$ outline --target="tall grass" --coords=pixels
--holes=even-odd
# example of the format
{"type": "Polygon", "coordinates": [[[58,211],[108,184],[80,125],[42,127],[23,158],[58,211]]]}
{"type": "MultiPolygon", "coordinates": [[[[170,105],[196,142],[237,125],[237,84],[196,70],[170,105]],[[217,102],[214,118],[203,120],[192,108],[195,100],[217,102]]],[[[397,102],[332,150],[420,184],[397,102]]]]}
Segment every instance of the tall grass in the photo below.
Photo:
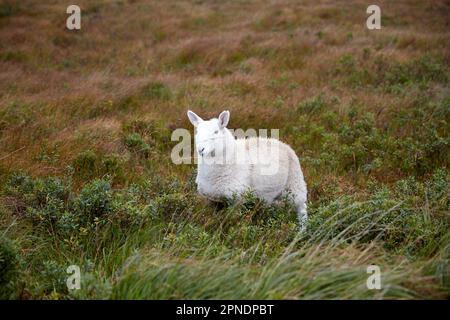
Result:
{"type": "Polygon", "coordinates": [[[132,186],[127,189],[110,190],[109,181],[95,180],[84,187],[79,194],[74,194],[58,179],[33,179],[22,174],[12,176],[4,193],[15,217],[32,224],[21,237],[15,220],[5,233],[6,237],[19,239],[18,244],[24,252],[24,262],[16,271],[22,275],[13,279],[12,295],[25,285],[32,295],[65,298],[165,299],[250,298],[258,299],[411,298],[444,297],[446,283],[442,280],[447,276],[440,266],[445,263],[449,239],[449,220],[447,215],[439,216],[439,208],[445,209],[448,204],[441,189],[448,176],[439,171],[424,186],[422,191],[411,192],[398,202],[391,199],[392,195],[375,193],[366,201],[345,198],[311,209],[311,220],[305,232],[299,233],[294,209],[288,198],[279,204],[268,205],[250,193],[241,201],[236,200],[221,206],[206,205],[196,194],[191,185],[175,180],[164,186],[159,185],[159,177],[151,182],[132,186]],[[65,286],[65,265],[78,264],[83,268],[83,287],[81,291],[68,292],[65,286]],[[382,290],[368,290],[366,283],[368,266],[374,264],[380,266],[382,273],[382,290]],[[434,207],[437,216],[430,220],[426,216],[425,207],[434,207]],[[55,199],[61,199],[62,203],[55,208],[55,199]],[[413,206],[404,204],[412,199],[416,202],[413,206]],[[421,192],[428,197],[421,199],[421,192]]]}

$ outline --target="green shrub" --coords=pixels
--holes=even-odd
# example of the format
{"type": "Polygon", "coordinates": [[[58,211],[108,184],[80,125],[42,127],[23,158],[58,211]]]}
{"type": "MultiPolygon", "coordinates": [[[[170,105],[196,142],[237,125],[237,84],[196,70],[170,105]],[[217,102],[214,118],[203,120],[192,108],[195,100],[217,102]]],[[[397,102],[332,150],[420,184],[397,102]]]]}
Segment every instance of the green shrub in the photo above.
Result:
{"type": "Polygon", "coordinates": [[[8,195],[14,197],[21,201],[23,201],[25,206],[33,209],[43,209],[47,207],[58,208],[63,209],[69,200],[71,191],[70,190],[70,184],[68,184],[61,179],[56,177],[48,177],[41,179],[34,179],[23,173],[13,173],[7,182],[6,193],[8,195]]]}
{"type": "Polygon", "coordinates": [[[310,219],[307,231],[307,237],[314,242],[328,240],[337,243],[369,243],[375,240],[383,242],[386,249],[413,257],[434,255],[445,240],[450,224],[450,220],[438,216],[434,217],[429,215],[427,207],[433,207],[435,211],[448,210],[448,194],[442,191],[445,181],[449,181],[448,175],[444,174],[442,170],[438,170],[432,178],[424,184],[411,178],[398,182],[395,191],[390,191],[385,188],[379,189],[364,201],[359,200],[354,196],[344,196],[325,204],[310,209],[310,219]]]}
{"type": "Polygon", "coordinates": [[[106,174],[111,177],[112,181],[117,182],[119,182],[125,180],[124,160],[118,155],[116,154],[110,154],[103,157],[102,156],[101,165],[101,171],[104,176],[106,174]]]}
{"type": "Polygon", "coordinates": [[[90,299],[94,299],[98,300],[103,299],[109,299],[112,289],[112,285],[109,280],[102,277],[91,271],[82,271],[82,284],[80,290],[72,290],[70,293],[70,297],[74,297],[76,299],[84,299],[82,300],[90,299]]]}
{"type": "Polygon", "coordinates": [[[8,299],[15,298],[17,293],[17,288],[16,284],[18,279],[19,271],[18,264],[19,266],[19,256],[17,251],[11,241],[3,236],[0,236],[0,299],[8,299]]]}
{"type": "Polygon", "coordinates": [[[65,211],[61,213],[59,213],[58,218],[55,225],[54,226],[54,230],[56,230],[63,235],[65,235],[69,236],[74,234],[79,230],[80,224],[78,217],[72,212],[65,211]]]}
{"type": "Polygon", "coordinates": [[[46,205],[49,201],[53,200],[57,200],[63,202],[67,202],[69,198],[71,190],[69,185],[59,178],[55,177],[47,177],[47,178],[35,180],[35,189],[34,191],[36,195],[36,199],[39,205],[46,205]]]}
{"type": "Polygon", "coordinates": [[[151,151],[150,145],[146,143],[139,133],[131,133],[124,138],[124,143],[128,148],[130,150],[136,153],[145,157],[147,157],[150,153],[150,149],[151,151]]]}
{"type": "Polygon", "coordinates": [[[165,194],[157,197],[151,201],[148,208],[148,212],[151,217],[162,219],[175,220],[175,221],[180,219],[182,215],[184,215],[191,210],[191,203],[186,195],[179,193],[173,193],[171,194],[165,194]]]}
{"type": "Polygon", "coordinates": [[[141,186],[135,184],[128,186],[128,188],[120,190],[114,193],[114,196],[112,200],[112,205],[114,213],[114,220],[120,223],[124,228],[135,225],[140,225],[145,222],[148,217],[145,213],[145,209],[147,205],[145,201],[145,197],[144,192],[141,186]]]}
{"type": "Polygon", "coordinates": [[[66,281],[68,276],[69,276],[66,272],[66,268],[55,261],[51,260],[43,262],[40,272],[40,281],[38,287],[40,294],[49,294],[53,293],[60,294],[67,294],[67,286],[66,281]]]}
{"type": "Polygon", "coordinates": [[[26,215],[35,225],[42,226],[52,234],[57,231],[55,225],[58,221],[63,216],[65,204],[61,201],[53,199],[50,199],[45,206],[37,207],[28,207],[26,211],[26,215]]]}
{"type": "Polygon", "coordinates": [[[48,233],[53,234],[58,233],[58,221],[64,216],[70,215],[66,212],[71,202],[71,194],[70,185],[59,178],[53,177],[49,177],[41,179],[34,179],[22,173],[15,173],[9,179],[6,190],[6,194],[13,197],[23,205],[18,212],[31,221],[36,226],[43,227],[48,233]]]}
{"type": "Polygon", "coordinates": [[[97,179],[86,184],[81,191],[79,196],[75,200],[74,206],[80,219],[84,223],[92,223],[96,218],[100,218],[112,212],[112,194],[110,182],[105,180],[97,179]]]}
{"type": "Polygon", "coordinates": [[[149,201],[158,196],[163,196],[168,194],[181,193],[188,191],[184,189],[189,186],[181,182],[179,178],[173,175],[167,177],[163,177],[160,175],[156,174],[147,179],[142,183],[142,187],[143,197],[149,201]]]}
{"type": "Polygon", "coordinates": [[[31,177],[26,174],[22,172],[16,172],[11,175],[8,180],[6,184],[6,192],[8,195],[20,197],[25,197],[25,195],[30,194],[34,192],[35,185],[34,181],[31,177]]]}

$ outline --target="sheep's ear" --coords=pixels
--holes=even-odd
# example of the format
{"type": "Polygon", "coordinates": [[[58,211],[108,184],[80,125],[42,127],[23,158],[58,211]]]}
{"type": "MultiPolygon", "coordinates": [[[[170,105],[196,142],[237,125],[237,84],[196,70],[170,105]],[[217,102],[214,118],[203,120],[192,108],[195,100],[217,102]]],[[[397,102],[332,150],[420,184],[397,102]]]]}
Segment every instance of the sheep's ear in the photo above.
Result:
{"type": "Polygon", "coordinates": [[[220,113],[218,120],[219,120],[219,126],[222,128],[226,127],[228,124],[230,117],[230,112],[227,110],[220,113]]]}
{"type": "Polygon", "coordinates": [[[203,121],[203,119],[198,116],[198,115],[193,112],[189,110],[188,109],[187,115],[190,121],[194,126],[195,127],[197,127],[199,123],[203,121]]]}

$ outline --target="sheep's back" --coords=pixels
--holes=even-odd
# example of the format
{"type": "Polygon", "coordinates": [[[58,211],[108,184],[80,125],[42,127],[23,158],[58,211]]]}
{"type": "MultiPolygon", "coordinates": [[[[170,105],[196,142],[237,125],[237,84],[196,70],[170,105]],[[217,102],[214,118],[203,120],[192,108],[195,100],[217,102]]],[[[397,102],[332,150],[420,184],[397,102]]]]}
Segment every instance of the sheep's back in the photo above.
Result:
{"type": "Polygon", "coordinates": [[[245,152],[241,159],[246,159],[250,168],[250,184],[257,192],[261,196],[270,201],[277,197],[281,191],[285,188],[288,180],[289,170],[292,160],[292,149],[287,145],[277,139],[258,137],[250,137],[252,138],[240,139],[237,140],[239,152],[245,152]]]}

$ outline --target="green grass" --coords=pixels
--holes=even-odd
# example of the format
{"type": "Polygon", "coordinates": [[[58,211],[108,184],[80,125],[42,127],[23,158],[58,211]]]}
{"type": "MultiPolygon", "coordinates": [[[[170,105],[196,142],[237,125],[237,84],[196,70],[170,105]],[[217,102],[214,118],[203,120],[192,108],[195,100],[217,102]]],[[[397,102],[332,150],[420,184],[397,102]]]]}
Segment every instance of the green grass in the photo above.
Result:
{"type": "MultiPolygon", "coordinates": [[[[377,184],[367,199],[360,195],[347,196],[310,207],[311,220],[306,231],[299,235],[294,208],[288,198],[278,205],[268,205],[248,193],[243,201],[232,201],[222,206],[207,205],[197,195],[190,182],[183,183],[176,179],[161,183],[160,177],[122,189],[113,190],[108,180],[93,180],[76,193],[70,191],[69,177],[64,180],[56,178],[35,179],[22,174],[11,176],[4,193],[14,210],[13,214],[27,226],[15,250],[5,241],[4,255],[15,255],[19,249],[28,252],[25,256],[26,262],[18,266],[5,265],[7,280],[14,283],[10,294],[20,294],[16,290],[25,286],[31,296],[47,296],[57,298],[169,299],[190,298],[206,299],[247,298],[263,299],[300,298],[424,298],[429,290],[437,290],[432,297],[442,297],[447,274],[440,266],[448,259],[444,250],[449,241],[448,198],[447,189],[449,177],[442,169],[423,183],[410,179],[400,181],[392,192],[377,184]],[[64,284],[66,266],[68,262],[81,265],[87,278],[80,292],[68,292],[64,284]],[[365,286],[367,275],[365,269],[370,264],[381,265],[384,290],[371,292],[365,286]],[[424,276],[442,280],[430,283],[421,281],[424,276]]],[[[4,236],[18,239],[15,229],[12,224],[4,236]]]]}

